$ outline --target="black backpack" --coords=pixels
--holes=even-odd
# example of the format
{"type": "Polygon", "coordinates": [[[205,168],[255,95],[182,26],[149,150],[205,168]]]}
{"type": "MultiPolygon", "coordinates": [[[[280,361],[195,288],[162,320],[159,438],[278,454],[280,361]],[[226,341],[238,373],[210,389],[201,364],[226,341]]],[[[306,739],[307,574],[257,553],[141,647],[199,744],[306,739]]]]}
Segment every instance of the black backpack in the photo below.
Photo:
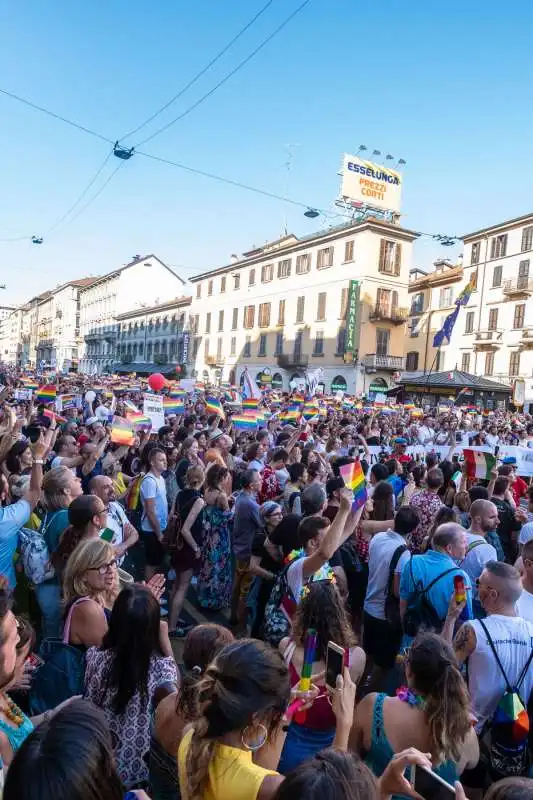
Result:
{"type": "Polygon", "coordinates": [[[402,627],[401,622],[399,600],[393,593],[394,576],[396,568],[401,557],[407,549],[407,545],[400,545],[394,552],[390,563],[386,594],[384,611],[388,624],[397,632],[401,632],[402,627]]]}
{"type": "Polygon", "coordinates": [[[520,690],[533,660],[533,647],[514,687],[510,684],[490,634],[483,620],[479,621],[505,682],[505,690],[499,701],[492,718],[483,729],[482,738],[488,749],[491,775],[495,781],[506,777],[526,775],[531,762],[528,744],[530,723],[527,707],[528,698],[521,698],[520,690]]]}
{"type": "Polygon", "coordinates": [[[416,636],[421,629],[432,630],[436,632],[441,632],[445,619],[440,619],[430,601],[428,594],[431,588],[437,584],[442,578],[454,572],[459,575],[460,573],[457,567],[452,567],[446,570],[431,581],[426,588],[422,588],[421,582],[415,583],[412,567],[413,563],[412,557],[410,563],[411,578],[414,589],[410,594],[407,601],[407,608],[404,615],[403,622],[403,632],[412,637],[416,636]]]}

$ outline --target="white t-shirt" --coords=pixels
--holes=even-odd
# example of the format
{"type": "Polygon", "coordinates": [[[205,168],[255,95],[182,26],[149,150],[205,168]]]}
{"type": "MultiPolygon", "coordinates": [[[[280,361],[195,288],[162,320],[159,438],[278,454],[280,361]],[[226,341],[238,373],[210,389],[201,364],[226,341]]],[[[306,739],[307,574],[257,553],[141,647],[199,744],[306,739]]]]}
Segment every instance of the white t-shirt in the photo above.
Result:
{"type": "MultiPolygon", "coordinates": [[[[479,733],[487,720],[491,718],[506,687],[505,681],[479,620],[472,620],[465,624],[471,625],[476,635],[476,648],[469,658],[468,667],[468,680],[473,712],[477,719],[475,730],[479,733]]],[[[510,685],[514,687],[533,649],[533,624],[520,617],[511,617],[495,614],[482,620],[489,632],[510,685]]],[[[533,687],[533,664],[528,670],[520,689],[520,695],[526,706],[533,687]]]]}
{"type": "Polygon", "coordinates": [[[491,447],[494,447],[499,444],[499,437],[497,434],[493,434],[487,433],[485,439],[486,444],[491,447]]]}
{"type": "MultiPolygon", "coordinates": [[[[109,502],[107,518],[107,527],[113,531],[113,537],[111,543],[114,547],[121,545],[124,540],[124,526],[130,523],[123,508],[117,501],[109,502]]],[[[125,556],[123,556],[118,560],[120,565],[123,561],[125,556]]]]}
{"type": "MultiPolygon", "coordinates": [[[[364,603],[364,611],[377,619],[385,620],[385,603],[391,560],[398,547],[406,544],[404,538],[394,531],[390,530],[377,534],[370,540],[368,566],[369,570],[367,591],[364,603]]],[[[395,575],[400,575],[404,566],[410,558],[410,554],[407,549],[400,557],[395,569],[395,575]]]]}
{"type": "Polygon", "coordinates": [[[517,615],[522,618],[532,623],[533,625],[533,594],[528,591],[523,589],[520,597],[516,604],[517,615]]]}
{"type": "Polygon", "coordinates": [[[464,559],[460,565],[469,577],[471,582],[473,597],[477,598],[478,590],[477,592],[476,582],[483,570],[486,563],[490,561],[497,561],[497,553],[494,547],[488,543],[481,535],[473,534],[469,531],[466,532],[467,544],[467,553],[464,559]],[[477,542],[481,542],[481,544],[472,545],[477,542]]]}
{"type": "MultiPolygon", "coordinates": [[[[308,579],[303,579],[303,565],[306,557],[300,557],[292,564],[287,571],[287,583],[291,590],[297,605],[300,601],[300,597],[303,586],[306,584],[308,579]]],[[[330,565],[326,562],[322,569],[326,570],[330,565]]]]}
{"type": "Polygon", "coordinates": [[[519,544],[524,545],[529,541],[533,539],[533,522],[527,522],[522,528],[519,534],[518,540],[519,544]]]}

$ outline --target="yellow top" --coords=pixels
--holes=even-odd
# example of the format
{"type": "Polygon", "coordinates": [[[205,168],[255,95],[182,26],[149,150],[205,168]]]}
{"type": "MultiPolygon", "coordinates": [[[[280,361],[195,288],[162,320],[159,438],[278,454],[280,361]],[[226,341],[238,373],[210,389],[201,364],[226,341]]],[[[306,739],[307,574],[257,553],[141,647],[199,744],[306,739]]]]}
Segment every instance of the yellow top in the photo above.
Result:
{"type": "MultiPolygon", "coordinates": [[[[208,784],[203,796],[204,800],[256,800],[263,781],[267,776],[279,774],[254,764],[251,752],[217,743],[208,768],[208,784]]],[[[178,749],[178,763],[180,787],[182,800],[188,800],[186,775],[187,775],[186,763],[193,731],[189,730],[184,736],[178,749]]]]}
{"type": "Polygon", "coordinates": [[[126,493],[127,489],[126,483],[125,483],[122,472],[118,472],[113,481],[113,485],[115,492],[118,497],[122,497],[126,493]]]}

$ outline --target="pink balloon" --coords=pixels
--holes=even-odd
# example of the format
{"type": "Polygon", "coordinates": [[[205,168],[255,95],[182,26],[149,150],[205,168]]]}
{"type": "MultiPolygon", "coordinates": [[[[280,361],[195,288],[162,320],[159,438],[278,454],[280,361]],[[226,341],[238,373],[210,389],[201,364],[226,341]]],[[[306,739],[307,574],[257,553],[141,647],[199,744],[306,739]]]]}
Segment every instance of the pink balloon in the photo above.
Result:
{"type": "Polygon", "coordinates": [[[150,375],[148,379],[148,383],[151,389],[156,392],[161,390],[166,384],[166,380],[162,374],[158,373],[153,373],[155,374],[150,375]]]}

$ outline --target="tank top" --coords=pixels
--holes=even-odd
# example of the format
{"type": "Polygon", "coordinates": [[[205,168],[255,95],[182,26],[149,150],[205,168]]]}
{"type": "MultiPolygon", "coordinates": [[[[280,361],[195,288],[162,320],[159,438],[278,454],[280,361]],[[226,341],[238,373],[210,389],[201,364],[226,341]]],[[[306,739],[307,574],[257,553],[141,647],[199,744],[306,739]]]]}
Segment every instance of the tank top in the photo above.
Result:
{"type": "MultiPolygon", "coordinates": [[[[475,726],[477,733],[481,731],[486,721],[490,720],[505,689],[505,681],[479,620],[472,620],[468,623],[474,629],[476,636],[476,647],[468,660],[468,680],[474,714],[478,720],[475,726]]],[[[497,614],[493,614],[482,620],[490,634],[506,675],[513,688],[519,677],[533,648],[533,624],[520,617],[511,617],[497,614]]],[[[527,706],[533,687],[533,668],[529,668],[519,691],[523,702],[527,706]]]]}
{"type": "MultiPolygon", "coordinates": [[[[265,777],[279,774],[265,769],[253,763],[251,752],[217,743],[208,766],[208,781],[202,800],[255,800],[265,777]]],[[[181,742],[178,751],[178,766],[182,800],[188,800],[187,759],[193,731],[191,730],[186,733],[181,742]]]]}
{"type": "Polygon", "coordinates": [[[31,734],[34,729],[34,726],[31,720],[22,712],[23,722],[17,729],[0,718],[0,729],[6,736],[14,754],[15,754],[27,737],[31,734]]]}

